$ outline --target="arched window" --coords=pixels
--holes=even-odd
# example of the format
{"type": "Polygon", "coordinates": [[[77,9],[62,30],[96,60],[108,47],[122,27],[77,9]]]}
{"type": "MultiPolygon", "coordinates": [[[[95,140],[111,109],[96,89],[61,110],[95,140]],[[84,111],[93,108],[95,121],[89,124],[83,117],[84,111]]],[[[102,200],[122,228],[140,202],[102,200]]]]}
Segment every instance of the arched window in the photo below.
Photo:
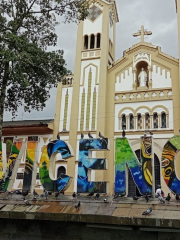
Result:
{"type": "Polygon", "coordinates": [[[133,114],[130,114],[130,118],[129,116],[130,122],[130,129],[134,129],[134,118],[133,114]]]}
{"type": "Polygon", "coordinates": [[[142,118],[141,114],[138,114],[137,119],[137,129],[142,129],[142,118]]]}
{"type": "Polygon", "coordinates": [[[150,117],[149,113],[146,113],[145,118],[145,129],[150,129],[150,117]]]}
{"type": "Polygon", "coordinates": [[[59,178],[63,175],[66,174],[66,168],[64,166],[60,166],[57,170],[57,178],[59,178]]]}
{"type": "Polygon", "coordinates": [[[100,48],[101,42],[101,34],[99,32],[97,35],[97,46],[95,47],[100,48]]]}
{"type": "Polygon", "coordinates": [[[122,126],[121,124],[122,129],[124,129],[125,131],[126,127],[126,116],[124,115],[122,115],[122,126]]]}
{"type": "Polygon", "coordinates": [[[84,38],[84,50],[87,50],[88,48],[88,40],[89,40],[87,35],[85,35],[84,38]]]}
{"type": "Polygon", "coordinates": [[[166,113],[163,112],[161,115],[161,126],[162,128],[166,128],[166,113]]]}
{"type": "Polygon", "coordinates": [[[159,128],[158,127],[158,115],[159,114],[155,113],[153,115],[153,124],[155,129],[159,128]]]}
{"type": "Polygon", "coordinates": [[[91,39],[90,44],[90,49],[94,49],[95,45],[95,37],[93,33],[91,36],[91,37],[90,41],[91,39]]]}

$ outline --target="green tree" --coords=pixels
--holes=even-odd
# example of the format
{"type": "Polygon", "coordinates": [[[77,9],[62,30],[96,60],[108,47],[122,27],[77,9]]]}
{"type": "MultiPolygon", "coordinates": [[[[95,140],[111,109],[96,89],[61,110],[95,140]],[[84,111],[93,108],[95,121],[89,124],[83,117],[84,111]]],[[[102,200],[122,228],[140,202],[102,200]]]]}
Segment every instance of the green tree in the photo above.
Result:
{"type": "Polygon", "coordinates": [[[31,109],[42,110],[45,105],[46,100],[50,97],[50,89],[58,84],[56,82],[63,80],[61,79],[70,72],[66,69],[66,64],[63,58],[63,50],[48,52],[47,47],[52,46],[56,46],[57,42],[57,35],[55,32],[55,28],[58,23],[56,19],[58,15],[63,19],[63,23],[72,22],[70,21],[77,22],[80,20],[84,20],[88,13],[88,0],[1,0],[0,3],[0,138],[2,135],[2,126],[4,109],[10,111],[14,117],[19,106],[23,105],[25,111],[31,111],[31,109]]]}

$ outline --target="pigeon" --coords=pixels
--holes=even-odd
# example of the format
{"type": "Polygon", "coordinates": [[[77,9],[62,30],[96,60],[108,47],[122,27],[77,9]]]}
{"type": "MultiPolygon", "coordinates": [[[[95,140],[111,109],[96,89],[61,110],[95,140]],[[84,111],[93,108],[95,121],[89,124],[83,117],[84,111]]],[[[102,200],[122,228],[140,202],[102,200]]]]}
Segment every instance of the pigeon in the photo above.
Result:
{"type": "Polygon", "coordinates": [[[19,141],[19,140],[17,136],[15,136],[15,141],[19,141]]]}
{"type": "Polygon", "coordinates": [[[168,201],[168,204],[171,198],[170,193],[168,193],[167,198],[166,196],[165,200],[168,201]]]}
{"type": "Polygon", "coordinates": [[[149,196],[148,198],[147,192],[145,196],[146,204],[149,200],[149,196]]]}
{"type": "Polygon", "coordinates": [[[104,139],[104,137],[101,133],[100,131],[99,133],[99,137],[103,139],[104,139]]]}
{"type": "Polygon", "coordinates": [[[59,195],[59,192],[56,192],[55,195],[56,201],[59,195]]]}
{"type": "Polygon", "coordinates": [[[142,215],[148,215],[152,212],[152,208],[150,206],[147,210],[142,213],[142,215]]]}
{"type": "Polygon", "coordinates": [[[158,199],[161,203],[165,203],[165,201],[163,197],[159,195],[158,194],[158,199]]]}
{"type": "Polygon", "coordinates": [[[36,192],[34,188],[33,193],[34,199],[35,199],[39,196],[37,192],[36,192]]]}
{"type": "Polygon", "coordinates": [[[73,199],[77,198],[76,197],[76,195],[75,191],[72,195],[73,199]]]}
{"type": "Polygon", "coordinates": [[[113,200],[118,199],[119,198],[119,194],[116,193],[113,198],[113,200]]]}
{"type": "Polygon", "coordinates": [[[88,133],[88,137],[92,139],[93,137],[89,131],[88,133]]]}
{"type": "Polygon", "coordinates": [[[107,199],[104,199],[104,202],[107,202],[107,199]]]}
{"type": "Polygon", "coordinates": [[[18,195],[22,195],[22,192],[20,190],[16,190],[12,193],[14,193],[18,195]]]}
{"type": "Polygon", "coordinates": [[[180,195],[176,194],[175,198],[178,203],[180,200],[179,196],[180,195]]]}
{"type": "Polygon", "coordinates": [[[78,211],[81,205],[80,202],[80,200],[76,206],[75,204],[75,207],[78,211]]]}
{"type": "Polygon", "coordinates": [[[119,197],[124,198],[126,194],[127,193],[121,193],[120,192],[119,197]]]}
{"type": "Polygon", "coordinates": [[[60,136],[58,132],[57,137],[57,139],[60,140],[60,136]]]}
{"type": "Polygon", "coordinates": [[[87,196],[93,196],[94,194],[94,192],[90,192],[87,196]]]}
{"type": "Polygon", "coordinates": [[[44,195],[47,201],[48,197],[48,193],[49,192],[45,191],[44,195]]]}
{"type": "Polygon", "coordinates": [[[21,192],[23,193],[22,194],[24,197],[28,195],[28,189],[27,191],[25,190],[21,192]]]}
{"type": "Polygon", "coordinates": [[[45,193],[43,193],[39,196],[43,198],[44,196],[45,198],[45,193]]]}
{"type": "Polygon", "coordinates": [[[133,195],[133,200],[136,201],[140,198],[135,195],[134,197],[133,195]]]}
{"type": "Polygon", "coordinates": [[[24,199],[24,204],[27,205],[25,206],[30,205],[29,201],[25,198],[24,199]]]}
{"type": "Polygon", "coordinates": [[[81,134],[81,139],[83,139],[84,138],[84,134],[82,132],[81,134]]]}
{"type": "Polygon", "coordinates": [[[125,130],[123,128],[122,137],[124,138],[126,134],[125,135],[125,130]]]}
{"type": "Polygon", "coordinates": [[[10,194],[12,199],[12,192],[7,191],[6,194],[6,198],[8,201],[8,196],[10,196],[10,194]]]}
{"type": "Polygon", "coordinates": [[[99,200],[98,199],[100,195],[97,191],[95,198],[95,199],[99,200]]]}

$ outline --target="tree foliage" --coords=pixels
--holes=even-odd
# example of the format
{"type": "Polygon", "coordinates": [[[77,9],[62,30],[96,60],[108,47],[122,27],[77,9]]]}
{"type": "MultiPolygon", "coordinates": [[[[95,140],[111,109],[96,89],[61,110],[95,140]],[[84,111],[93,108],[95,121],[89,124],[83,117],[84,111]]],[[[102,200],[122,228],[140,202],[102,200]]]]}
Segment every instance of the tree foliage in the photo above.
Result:
{"type": "Polygon", "coordinates": [[[57,16],[59,15],[65,24],[66,23],[72,21],[77,22],[84,19],[88,13],[88,0],[1,0],[0,5],[0,135],[1,137],[3,115],[4,109],[8,110],[15,116],[18,106],[23,105],[25,111],[29,111],[32,109],[40,110],[45,106],[45,102],[49,97],[49,90],[53,87],[69,72],[66,68],[66,64],[63,58],[63,50],[48,52],[46,47],[56,46],[57,42],[57,35],[54,28],[58,25],[57,16]]]}

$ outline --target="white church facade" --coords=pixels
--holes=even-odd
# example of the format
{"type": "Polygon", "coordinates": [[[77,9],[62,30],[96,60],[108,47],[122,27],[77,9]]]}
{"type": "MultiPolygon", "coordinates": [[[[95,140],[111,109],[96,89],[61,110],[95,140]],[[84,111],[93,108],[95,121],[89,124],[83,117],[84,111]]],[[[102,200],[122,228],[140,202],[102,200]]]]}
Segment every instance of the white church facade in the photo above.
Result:
{"type": "MultiPolygon", "coordinates": [[[[144,134],[153,136],[153,149],[155,164],[155,178],[156,184],[161,184],[167,193],[168,189],[160,173],[161,169],[160,162],[163,148],[165,143],[174,135],[179,134],[180,124],[179,73],[179,60],[168,55],[162,52],[160,47],[151,44],[144,41],[144,35],[148,35],[152,33],[145,31],[143,25],[139,32],[133,35],[141,37],[141,41],[123,52],[123,56],[119,60],[115,61],[116,41],[116,24],[119,20],[116,5],[116,1],[100,0],[91,3],[88,17],[84,22],[80,22],[78,28],[75,68],[74,75],[67,77],[63,82],[58,85],[55,117],[54,124],[54,137],[59,132],[62,140],[69,142],[74,150],[74,159],[66,161],[63,165],[68,175],[74,176],[73,182],[67,191],[67,194],[77,190],[78,161],[79,155],[79,142],[82,133],[86,139],[89,132],[94,138],[98,138],[99,131],[110,141],[110,147],[109,151],[99,152],[92,151],[92,158],[98,157],[107,159],[108,164],[106,170],[102,171],[90,170],[88,174],[89,181],[107,181],[107,193],[113,194],[114,190],[115,172],[114,168],[115,162],[115,142],[117,138],[121,138],[123,130],[125,130],[126,136],[133,150],[139,158],[140,150],[140,139],[144,134]]],[[[135,194],[136,190],[129,173],[127,181],[127,195],[135,194]]]]}

